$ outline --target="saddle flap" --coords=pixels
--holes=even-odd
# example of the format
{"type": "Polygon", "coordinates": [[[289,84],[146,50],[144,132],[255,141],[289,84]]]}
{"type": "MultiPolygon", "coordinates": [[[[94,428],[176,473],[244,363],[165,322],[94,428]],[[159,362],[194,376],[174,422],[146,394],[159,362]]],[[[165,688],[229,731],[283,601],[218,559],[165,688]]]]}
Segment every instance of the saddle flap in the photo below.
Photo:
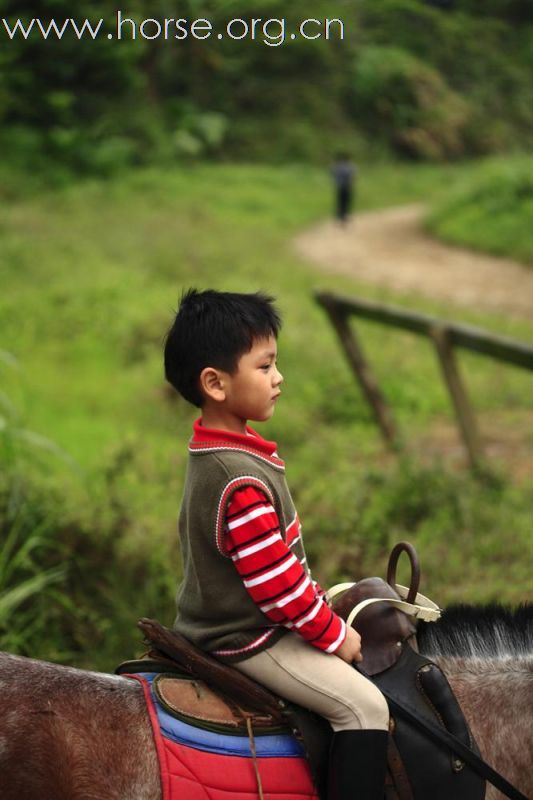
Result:
{"type": "Polygon", "coordinates": [[[162,706],[173,716],[185,719],[195,725],[212,729],[228,728],[241,731],[246,728],[246,718],[250,719],[255,730],[260,730],[280,728],[269,714],[262,715],[250,709],[243,709],[218,694],[202,681],[188,678],[179,678],[162,674],[156,677],[153,683],[153,689],[162,706]]]}
{"type": "Polygon", "coordinates": [[[239,721],[233,711],[225,701],[218,696],[201,681],[173,678],[161,676],[154,681],[154,688],[161,703],[169,712],[219,725],[227,725],[235,728],[239,725],[239,721]]]}
{"type": "MultiPolygon", "coordinates": [[[[398,660],[402,651],[402,643],[416,634],[416,625],[412,618],[389,604],[384,602],[370,605],[363,609],[352,624],[361,636],[361,651],[363,658],[362,665],[366,674],[372,676],[380,673],[394,665],[398,660]]],[[[333,609],[346,621],[352,609],[364,600],[371,598],[378,598],[400,600],[399,594],[381,578],[374,577],[361,580],[349,588],[333,602],[333,609]]]]}

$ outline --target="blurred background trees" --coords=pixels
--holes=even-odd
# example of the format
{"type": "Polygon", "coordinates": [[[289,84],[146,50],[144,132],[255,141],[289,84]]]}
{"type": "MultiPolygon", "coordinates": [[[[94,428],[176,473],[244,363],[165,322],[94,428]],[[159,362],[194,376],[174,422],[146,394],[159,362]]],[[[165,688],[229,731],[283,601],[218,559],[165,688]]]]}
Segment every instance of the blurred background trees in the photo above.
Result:
{"type": "MultiPolygon", "coordinates": [[[[312,5],[315,18],[342,18],[345,24],[345,40],[287,41],[279,46],[267,46],[263,41],[210,39],[109,41],[106,35],[78,39],[70,32],[60,41],[35,36],[4,39],[0,53],[0,113],[2,149],[16,162],[37,165],[56,160],[79,172],[108,172],[129,165],[202,157],[269,161],[322,160],[347,143],[356,141],[359,150],[432,160],[469,157],[527,147],[533,122],[533,11],[516,0],[494,0],[481,4],[468,0],[363,0],[359,3],[319,0],[312,5]]],[[[233,17],[286,18],[288,30],[295,30],[302,17],[302,8],[285,0],[214,1],[184,0],[177,5],[167,0],[134,0],[122,14],[135,19],[175,17],[208,17],[219,30],[233,17]]],[[[75,13],[67,0],[1,1],[0,10],[7,21],[54,18],[59,22],[75,13]]],[[[76,4],[75,20],[103,18],[109,31],[116,14],[116,4],[106,0],[84,0],[76,4]]]]}

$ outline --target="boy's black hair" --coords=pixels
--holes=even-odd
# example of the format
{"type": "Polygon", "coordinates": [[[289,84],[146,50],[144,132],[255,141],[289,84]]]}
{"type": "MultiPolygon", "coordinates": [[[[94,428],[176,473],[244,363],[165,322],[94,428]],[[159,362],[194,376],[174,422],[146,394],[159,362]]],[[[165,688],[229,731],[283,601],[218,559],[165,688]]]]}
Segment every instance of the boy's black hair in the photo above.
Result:
{"type": "Polygon", "coordinates": [[[236,371],[240,357],[251,350],[255,340],[272,336],[277,337],[281,324],[281,318],[273,303],[273,298],[260,292],[250,294],[222,292],[211,290],[199,291],[191,287],[182,295],[174,322],[167,334],[164,349],[164,363],[166,379],[186,400],[199,407],[204,403],[199,387],[199,377],[203,369],[210,366],[232,374],[236,371]]]}

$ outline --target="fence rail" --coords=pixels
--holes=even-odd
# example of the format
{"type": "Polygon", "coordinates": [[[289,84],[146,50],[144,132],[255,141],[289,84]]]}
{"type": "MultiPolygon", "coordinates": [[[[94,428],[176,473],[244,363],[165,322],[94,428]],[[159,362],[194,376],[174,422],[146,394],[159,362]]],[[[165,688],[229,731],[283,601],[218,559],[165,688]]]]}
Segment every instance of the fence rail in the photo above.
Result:
{"type": "Polygon", "coordinates": [[[349,318],[354,316],[409,331],[415,334],[425,336],[433,342],[439,361],[444,381],[449,391],[470,463],[474,467],[480,466],[483,459],[483,449],[476,422],[456,361],[454,348],[461,348],[480,354],[529,370],[533,370],[533,346],[507,337],[498,336],[472,326],[455,323],[402,308],[355,298],[350,298],[326,292],[317,292],[314,297],[327,313],[347,359],[372,409],[386,443],[396,449],[399,441],[393,417],[363,352],[353,327],[349,323],[349,318]]]}

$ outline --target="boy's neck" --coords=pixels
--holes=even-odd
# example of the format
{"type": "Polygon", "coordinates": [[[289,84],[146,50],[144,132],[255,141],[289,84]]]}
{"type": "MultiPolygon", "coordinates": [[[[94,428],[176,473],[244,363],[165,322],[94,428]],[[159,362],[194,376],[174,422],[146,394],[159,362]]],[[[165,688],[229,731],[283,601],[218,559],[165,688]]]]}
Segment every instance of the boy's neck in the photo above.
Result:
{"type": "Polygon", "coordinates": [[[243,420],[236,418],[232,415],[227,415],[223,413],[218,409],[214,410],[205,406],[202,410],[202,416],[201,418],[202,426],[210,429],[228,432],[242,435],[246,435],[247,431],[247,420],[243,420]]]}

